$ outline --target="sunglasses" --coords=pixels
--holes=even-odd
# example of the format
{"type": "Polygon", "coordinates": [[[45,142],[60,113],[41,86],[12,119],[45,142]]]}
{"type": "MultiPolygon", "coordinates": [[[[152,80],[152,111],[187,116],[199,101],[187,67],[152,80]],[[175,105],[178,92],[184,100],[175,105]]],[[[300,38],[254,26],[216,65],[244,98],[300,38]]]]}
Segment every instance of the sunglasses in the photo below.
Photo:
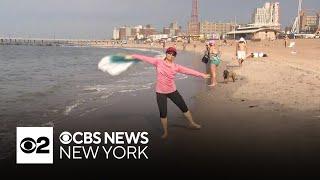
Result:
{"type": "Polygon", "coordinates": [[[166,53],[169,54],[173,56],[176,56],[176,53],[174,52],[170,52],[166,53]]]}

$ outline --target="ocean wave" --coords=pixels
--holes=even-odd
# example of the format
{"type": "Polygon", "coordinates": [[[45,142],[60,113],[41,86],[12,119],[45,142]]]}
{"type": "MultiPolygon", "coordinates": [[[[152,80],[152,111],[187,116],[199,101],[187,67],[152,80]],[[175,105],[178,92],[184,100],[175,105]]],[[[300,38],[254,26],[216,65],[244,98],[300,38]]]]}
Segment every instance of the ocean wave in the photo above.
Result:
{"type": "Polygon", "coordinates": [[[137,87],[132,89],[126,89],[118,91],[120,93],[122,93],[133,92],[142,90],[149,89],[151,88],[153,83],[150,83],[140,86],[137,87]]]}
{"type": "Polygon", "coordinates": [[[178,74],[177,76],[177,80],[187,79],[188,77],[188,75],[182,74],[178,74]]]}
{"type": "Polygon", "coordinates": [[[49,121],[49,122],[43,124],[40,126],[47,127],[54,127],[54,122],[53,121],[49,121]]]}
{"type": "Polygon", "coordinates": [[[99,109],[97,108],[91,108],[93,109],[89,109],[79,115],[80,117],[86,115],[88,113],[93,112],[99,109]]]}
{"type": "Polygon", "coordinates": [[[127,80],[119,80],[115,82],[119,83],[125,83],[129,81],[127,80]]]}
{"type": "Polygon", "coordinates": [[[108,93],[110,94],[105,94],[100,97],[102,99],[108,99],[111,95],[112,97],[113,93],[108,93]]]}
{"type": "Polygon", "coordinates": [[[131,74],[131,76],[137,76],[149,74],[154,74],[154,71],[139,71],[141,72],[136,72],[131,74]]]}
{"type": "Polygon", "coordinates": [[[156,68],[153,66],[147,66],[143,68],[146,70],[154,70],[156,68]]]}
{"type": "Polygon", "coordinates": [[[98,92],[109,91],[113,89],[114,88],[113,84],[112,86],[108,85],[96,85],[92,86],[86,87],[82,90],[85,92],[89,92],[87,93],[94,92],[98,92]]]}
{"type": "Polygon", "coordinates": [[[77,102],[71,105],[65,107],[64,115],[69,115],[72,110],[76,108],[82,104],[82,102],[78,101],[77,102]]]}

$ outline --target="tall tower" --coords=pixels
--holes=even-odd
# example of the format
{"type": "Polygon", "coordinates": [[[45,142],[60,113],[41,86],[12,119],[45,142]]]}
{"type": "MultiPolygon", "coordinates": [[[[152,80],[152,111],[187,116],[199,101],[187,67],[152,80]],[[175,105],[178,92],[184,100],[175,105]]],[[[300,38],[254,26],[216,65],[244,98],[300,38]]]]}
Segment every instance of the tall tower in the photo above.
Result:
{"type": "Polygon", "coordinates": [[[188,24],[188,34],[191,35],[198,35],[200,34],[200,30],[199,15],[199,1],[197,0],[192,0],[192,8],[191,19],[188,24]]]}
{"type": "Polygon", "coordinates": [[[191,21],[194,22],[198,22],[199,20],[198,21],[199,13],[198,4],[198,0],[193,0],[192,3],[192,8],[191,21]]]}

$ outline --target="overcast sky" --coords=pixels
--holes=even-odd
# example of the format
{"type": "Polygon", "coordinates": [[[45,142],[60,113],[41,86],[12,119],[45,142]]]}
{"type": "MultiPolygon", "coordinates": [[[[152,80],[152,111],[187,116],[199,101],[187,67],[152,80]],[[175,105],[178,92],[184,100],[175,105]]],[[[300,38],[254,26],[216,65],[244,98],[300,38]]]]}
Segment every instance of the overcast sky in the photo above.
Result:
{"type": "MultiPolygon", "coordinates": [[[[185,31],[187,21],[190,19],[191,13],[192,0],[0,0],[0,36],[21,37],[38,37],[57,38],[73,38],[100,39],[111,38],[113,27],[125,25],[150,24],[161,30],[163,26],[167,26],[173,21],[177,21],[185,31]]],[[[249,23],[252,13],[256,7],[262,7],[266,0],[199,0],[200,12],[200,19],[204,20],[220,22],[231,22],[236,15],[238,23],[249,23]]],[[[283,27],[292,23],[297,13],[298,0],[279,0],[281,11],[281,23],[283,27]]],[[[320,10],[320,0],[304,0],[303,7],[307,9],[320,10]]]]}

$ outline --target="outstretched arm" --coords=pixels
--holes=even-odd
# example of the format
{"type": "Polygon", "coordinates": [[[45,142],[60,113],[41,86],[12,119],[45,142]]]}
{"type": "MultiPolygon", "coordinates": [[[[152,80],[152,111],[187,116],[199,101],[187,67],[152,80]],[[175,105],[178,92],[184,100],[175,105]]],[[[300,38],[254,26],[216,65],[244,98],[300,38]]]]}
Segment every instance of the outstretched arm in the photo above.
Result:
{"type": "Polygon", "coordinates": [[[192,69],[179,65],[177,65],[177,72],[190,75],[196,76],[204,78],[209,78],[210,76],[210,75],[202,73],[192,69]]]}
{"type": "Polygon", "coordinates": [[[142,55],[137,54],[133,54],[132,56],[131,54],[131,57],[145,62],[152,64],[156,66],[159,60],[160,59],[155,58],[142,55]]]}

